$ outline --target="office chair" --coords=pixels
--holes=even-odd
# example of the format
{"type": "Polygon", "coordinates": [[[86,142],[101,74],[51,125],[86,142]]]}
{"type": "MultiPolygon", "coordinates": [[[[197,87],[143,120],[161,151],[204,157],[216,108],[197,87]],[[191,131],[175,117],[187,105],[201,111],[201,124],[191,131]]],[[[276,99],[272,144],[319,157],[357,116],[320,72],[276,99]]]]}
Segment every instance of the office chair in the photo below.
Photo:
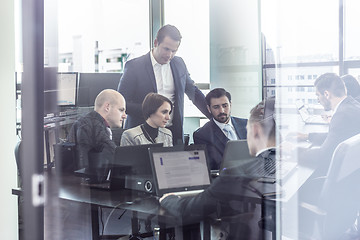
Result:
{"type": "Polygon", "coordinates": [[[301,209],[307,213],[303,219],[299,219],[299,226],[307,224],[313,226],[312,229],[301,229],[300,232],[305,237],[307,233],[312,233],[306,238],[315,239],[341,239],[346,236],[347,232],[355,222],[360,205],[360,189],[358,185],[360,181],[360,163],[359,159],[360,153],[360,134],[341,142],[334,151],[324,184],[319,195],[318,201],[316,205],[304,202],[300,202],[301,209]]]}
{"type": "Polygon", "coordinates": [[[189,145],[190,137],[190,135],[188,134],[184,134],[184,145],[187,146],[189,145]]]}
{"type": "Polygon", "coordinates": [[[234,239],[238,240],[245,239],[243,240],[255,239],[259,240],[264,239],[264,229],[262,229],[258,226],[258,222],[261,217],[261,209],[260,205],[257,206],[256,204],[248,202],[243,202],[243,198],[241,196],[237,197],[234,196],[233,200],[227,203],[233,206],[235,211],[239,211],[238,213],[234,212],[232,213],[228,212],[226,213],[222,213],[222,209],[218,205],[216,213],[209,216],[204,220],[203,235],[203,239],[215,239],[220,240],[227,239],[229,240],[234,239]]]}

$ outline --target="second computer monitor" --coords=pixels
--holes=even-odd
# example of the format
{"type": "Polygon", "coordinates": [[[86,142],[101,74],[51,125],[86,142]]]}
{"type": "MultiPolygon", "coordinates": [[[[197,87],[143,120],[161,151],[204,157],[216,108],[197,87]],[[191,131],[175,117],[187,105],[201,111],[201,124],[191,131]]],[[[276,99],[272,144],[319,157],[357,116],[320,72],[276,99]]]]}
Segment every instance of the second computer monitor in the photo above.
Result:
{"type": "Polygon", "coordinates": [[[77,79],[78,73],[58,73],[58,77],[57,81],[58,85],[58,94],[57,98],[59,107],[60,106],[76,106],[77,79]]]}
{"type": "Polygon", "coordinates": [[[121,77],[121,73],[80,73],[79,79],[78,90],[78,100],[77,105],[80,107],[90,107],[94,106],[95,98],[102,90],[107,89],[112,89],[117,90],[118,85],[121,77]]]}

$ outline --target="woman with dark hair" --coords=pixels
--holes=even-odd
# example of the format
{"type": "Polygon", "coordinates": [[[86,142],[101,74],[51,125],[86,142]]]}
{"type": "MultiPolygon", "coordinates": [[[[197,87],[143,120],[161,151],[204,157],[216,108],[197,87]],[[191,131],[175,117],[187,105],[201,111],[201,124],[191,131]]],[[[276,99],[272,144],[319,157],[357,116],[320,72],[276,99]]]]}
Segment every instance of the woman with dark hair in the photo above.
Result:
{"type": "Polygon", "coordinates": [[[359,102],[360,100],[360,85],[356,78],[351,75],[348,74],[341,77],[346,87],[347,91],[347,96],[351,96],[356,100],[359,102]]]}
{"type": "Polygon", "coordinates": [[[170,130],[164,127],[170,119],[170,115],[172,111],[172,104],[170,100],[164,96],[156,93],[150,93],[146,95],[146,96],[142,104],[142,109],[143,115],[146,120],[145,123],[125,131],[122,136],[120,146],[137,145],[157,143],[163,143],[163,146],[166,147],[173,146],[172,139],[172,134],[170,130]]]}

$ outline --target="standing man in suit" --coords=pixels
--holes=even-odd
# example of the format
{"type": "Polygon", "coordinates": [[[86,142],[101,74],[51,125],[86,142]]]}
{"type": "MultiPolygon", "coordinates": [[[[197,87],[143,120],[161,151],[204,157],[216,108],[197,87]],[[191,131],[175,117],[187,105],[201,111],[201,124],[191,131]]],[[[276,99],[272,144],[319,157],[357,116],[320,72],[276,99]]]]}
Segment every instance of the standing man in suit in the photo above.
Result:
{"type": "Polygon", "coordinates": [[[173,112],[167,126],[172,131],[174,145],[178,144],[183,142],[183,128],[184,106],[184,92],[188,96],[197,107],[201,111],[210,118],[208,111],[207,113],[205,98],[201,91],[196,87],[188,72],[185,64],[182,58],[175,56],[181,41],[182,36],[177,28],[171,25],[164,25],[158,32],[154,44],[154,48],[147,54],[129,61],[125,65],[124,71],[117,90],[125,97],[127,104],[127,111],[128,117],[124,128],[131,128],[139,125],[145,122],[142,113],[141,105],[146,95],[151,92],[158,93],[165,96],[170,99],[173,104],[173,112]]]}
{"type": "Polygon", "coordinates": [[[246,132],[247,119],[236,118],[231,116],[231,94],[222,88],[216,88],[209,92],[206,96],[207,109],[212,116],[211,120],[202,127],[195,131],[193,135],[194,143],[197,144],[204,144],[207,146],[209,161],[210,159],[210,166],[212,170],[218,170],[220,167],[225,148],[227,141],[231,140],[246,139],[247,131],[246,132]]]}
{"type": "Polygon", "coordinates": [[[314,161],[318,166],[318,175],[326,174],[328,168],[334,151],[338,144],[347,139],[355,135],[360,133],[360,104],[350,96],[347,96],[346,89],[344,83],[339,76],[334,73],[325,73],[317,78],[315,82],[316,93],[319,103],[323,106],[326,111],[332,110],[333,114],[329,125],[329,129],[327,133],[311,133],[307,134],[299,133],[295,136],[300,140],[307,140],[313,143],[313,145],[318,147],[307,149],[299,149],[300,161],[314,161]]]}

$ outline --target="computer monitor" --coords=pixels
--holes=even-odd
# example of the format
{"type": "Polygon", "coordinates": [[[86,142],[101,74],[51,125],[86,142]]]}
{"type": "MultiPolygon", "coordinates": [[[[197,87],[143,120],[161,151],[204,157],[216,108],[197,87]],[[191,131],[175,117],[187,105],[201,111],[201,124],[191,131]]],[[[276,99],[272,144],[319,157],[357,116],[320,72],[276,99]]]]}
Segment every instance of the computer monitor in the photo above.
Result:
{"type": "Polygon", "coordinates": [[[107,89],[112,89],[117,90],[118,85],[122,74],[120,73],[79,73],[79,78],[77,103],[77,107],[90,107],[94,106],[95,98],[102,90],[107,89]]]}
{"type": "Polygon", "coordinates": [[[55,113],[59,112],[57,100],[57,68],[55,67],[45,67],[44,70],[44,117],[48,114],[55,114],[55,113]]]}
{"type": "Polygon", "coordinates": [[[77,81],[78,73],[72,73],[68,72],[70,73],[58,73],[57,84],[58,93],[57,98],[57,102],[59,106],[76,106],[77,81]]]}

